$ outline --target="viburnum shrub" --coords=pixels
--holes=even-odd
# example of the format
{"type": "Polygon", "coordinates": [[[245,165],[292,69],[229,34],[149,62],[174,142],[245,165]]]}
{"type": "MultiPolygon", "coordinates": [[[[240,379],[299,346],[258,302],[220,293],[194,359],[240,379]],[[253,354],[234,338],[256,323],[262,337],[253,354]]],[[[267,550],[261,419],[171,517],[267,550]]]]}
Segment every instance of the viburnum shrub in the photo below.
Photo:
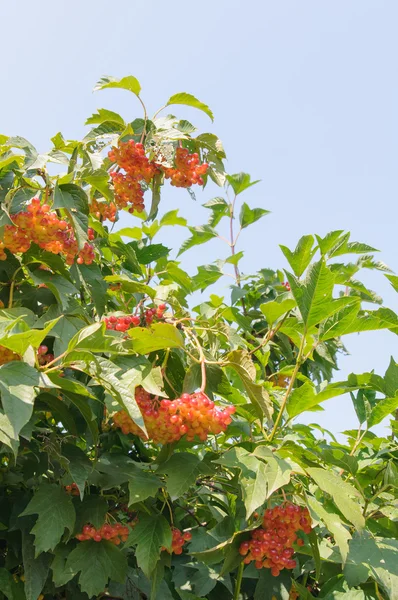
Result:
{"type": "MultiPolygon", "coordinates": [[[[295,249],[280,246],[288,267],[283,272],[264,265],[258,273],[250,273],[237,243],[247,228],[268,214],[264,208],[253,208],[240,198],[255,183],[247,173],[225,174],[223,145],[214,133],[198,132],[193,124],[172,114],[182,107],[200,110],[213,120],[211,109],[189,93],[175,93],[151,119],[144,105],[138,80],[131,75],[122,79],[102,78],[95,89],[120,88],[139,98],[144,115],[128,121],[111,110],[101,108],[86,121],[91,128],[82,141],[70,140],[57,132],[47,153],[40,155],[27,139],[0,134],[0,598],[14,600],[89,599],[158,600],[270,600],[321,599],[396,600],[398,587],[398,442],[398,366],[392,357],[383,375],[370,372],[334,378],[346,334],[384,330],[386,335],[398,334],[398,315],[361,281],[361,271],[372,270],[398,290],[398,277],[375,258],[375,248],[350,240],[350,234],[340,230],[301,237],[295,249]],[[316,424],[302,425],[300,416],[341,395],[358,416],[358,428],[347,429],[342,411],[340,437],[316,424]],[[226,241],[225,252],[208,265],[197,264],[197,273],[186,273],[178,256],[216,238],[226,241]],[[194,195],[204,192],[207,223],[195,227],[186,219],[194,195]],[[187,231],[182,247],[169,249],[163,236],[173,226],[187,231]],[[162,212],[162,189],[172,190],[175,208],[162,212]]],[[[264,256],[266,235],[257,242],[264,256]]]]}

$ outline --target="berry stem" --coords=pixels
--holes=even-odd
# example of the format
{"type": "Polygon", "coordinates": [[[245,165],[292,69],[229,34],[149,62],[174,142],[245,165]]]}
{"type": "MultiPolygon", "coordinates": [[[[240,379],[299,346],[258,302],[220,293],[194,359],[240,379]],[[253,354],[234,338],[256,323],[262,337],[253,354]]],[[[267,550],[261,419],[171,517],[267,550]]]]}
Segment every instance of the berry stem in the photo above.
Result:
{"type": "Polygon", "coordinates": [[[243,560],[239,565],[238,569],[234,593],[233,600],[239,600],[240,595],[240,591],[243,577],[244,565],[245,567],[243,560]]]}
{"type": "Polygon", "coordinates": [[[43,366],[42,368],[47,371],[47,369],[66,356],[66,355],[68,351],[65,351],[65,352],[61,354],[50,362],[43,366]]]}
{"type": "MultiPolygon", "coordinates": [[[[234,238],[234,232],[233,225],[235,205],[237,196],[235,195],[233,200],[230,206],[230,238],[231,256],[234,257],[235,255],[235,249],[236,241],[234,238]]],[[[241,287],[240,272],[237,264],[234,264],[234,267],[236,282],[239,287],[241,287]]]]}
{"type": "Polygon", "coordinates": [[[144,122],[143,131],[140,139],[140,143],[142,144],[145,137],[146,131],[146,126],[148,118],[146,107],[140,96],[137,96],[143,108],[144,112],[144,122]]]}
{"type": "Polygon", "coordinates": [[[300,345],[295,367],[280,408],[271,433],[269,437],[269,441],[272,441],[274,437],[280,422],[288,400],[290,394],[292,390],[298,373],[302,362],[302,358],[305,344],[306,336],[306,331],[304,330],[300,345]]]}

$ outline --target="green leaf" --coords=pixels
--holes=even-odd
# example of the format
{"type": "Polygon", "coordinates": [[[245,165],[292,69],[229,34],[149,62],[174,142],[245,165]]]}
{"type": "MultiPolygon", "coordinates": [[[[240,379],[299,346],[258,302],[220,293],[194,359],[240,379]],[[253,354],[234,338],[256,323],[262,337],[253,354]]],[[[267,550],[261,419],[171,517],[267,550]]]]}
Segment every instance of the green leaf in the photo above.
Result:
{"type": "Polygon", "coordinates": [[[356,328],[357,325],[360,331],[362,327],[361,320],[357,317],[360,309],[360,299],[342,308],[326,319],[320,328],[320,339],[324,341],[344,335],[346,331],[349,331],[356,328]]]}
{"type": "Polygon", "coordinates": [[[183,242],[177,256],[178,256],[189,249],[197,245],[205,243],[211,239],[217,237],[217,232],[212,229],[209,225],[201,225],[203,226],[192,227],[188,227],[192,235],[190,238],[183,242]]]}
{"type": "Polygon", "coordinates": [[[121,256],[125,256],[126,260],[123,266],[127,267],[130,272],[135,274],[142,275],[142,270],[137,258],[136,254],[132,246],[119,241],[118,242],[110,244],[110,248],[116,255],[121,256]]]}
{"type": "Polygon", "coordinates": [[[398,390],[398,365],[392,356],[388,367],[384,376],[384,388],[386,396],[394,396],[398,390]]]}
{"type": "MultiPolygon", "coordinates": [[[[145,427],[142,415],[135,398],[134,391],[135,387],[127,377],[121,378],[122,373],[121,368],[111,361],[100,356],[95,356],[91,353],[87,353],[87,360],[78,363],[74,360],[73,353],[71,353],[71,359],[74,363],[74,367],[88,374],[96,380],[127,412],[137,425],[146,433],[145,427]]],[[[98,428],[91,411],[87,406],[87,403],[82,403],[82,398],[73,394],[68,393],[67,395],[78,407],[87,421],[88,425],[94,424],[95,430],[91,433],[97,437],[98,433],[98,428]],[[83,410],[89,410],[89,414],[85,414],[83,410]]],[[[75,354],[81,358],[82,351],[78,350],[75,354]]],[[[141,382],[141,375],[139,382],[141,382]]]]}
{"type": "Polygon", "coordinates": [[[163,485],[161,480],[153,474],[143,471],[137,468],[134,469],[134,474],[130,475],[128,484],[129,488],[129,505],[143,501],[150,497],[155,497],[156,494],[159,488],[163,485]]]}
{"type": "Polygon", "coordinates": [[[183,288],[185,292],[189,294],[193,291],[193,283],[191,277],[182,269],[175,263],[169,262],[167,265],[167,272],[170,278],[180,286],[183,288]]]}
{"type": "Polygon", "coordinates": [[[365,527],[365,522],[358,499],[361,497],[358,491],[352,486],[343,480],[337,475],[332,472],[319,468],[306,468],[309,474],[323,491],[331,495],[336,505],[348,521],[354,525],[357,530],[361,530],[365,527]],[[357,499],[354,502],[353,498],[357,499]]]}
{"type": "Polygon", "coordinates": [[[245,228],[259,220],[262,217],[270,213],[271,212],[264,209],[258,208],[251,209],[246,203],[243,203],[241,209],[239,218],[240,220],[241,229],[245,228]]]}
{"type": "Polygon", "coordinates": [[[84,180],[95,189],[100,192],[101,195],[109,201],[113,201],[113,194],[109,186],[109,174],[104,170],[99,169],[84,176],[84,180]]]}
{"type": "Polygon", "coordinates": [[[241,172],[236,174],[231,175],[227,175],[226,178],[229,183],[234,191],[235,195],[237,195],[245,191],[245,190],[259,182],[261,180],[251,181],[250,175],[246,173],[241,172]]]}
{"type": "Polygon", "coordinates": [[[368,426],[371,427],[378,424],[386,417],[390,414],[394,413],[398,408],[398,396],[391,398],[385,398],[377,400],[377,404],[373,408],[368,419],[368,426]]]}
{"type": "Polygon", "coordinates": [[[79,584],[82,591],[88,594],[89,597],[96,596],[104,591],[109,579],[111,579],[122,583],[125,579],[127,570],[127,559],[123,552],[112,543],[104,540],[98,543],[92,540],[80,542],[76,547],[69,555],[66,564],[66,570],[75,573],[80,573],[79,580],[79,584]]]}
{"type": "Polygon", "coordinates": [[[39,557],[35,558],[33,539],[33,536],[29,535],[26,531],[22,531],[22,555],[24,570],[25,581],[24,584],[26,600],[37,600],[42,591],[48,575],[51,555],[47,554],[41,554],[39,557]]]}
{"type": "Polygon", "coordinates": [[[199,457],[191,453],[174,453],[171,458],[158,469],[157,473],[161,474],[165,473],[168,475],[167,482],[167,490],[173,500],[182,496],[196,480],[200,474],[208,473],[208,467],[204,465],[199,457]]]}
{"type": "Polygon", "coordinates": [[[395,291],[397,291],[398,293],[398,276],[396,275],[386,275],[387,278],[390,282],[395,291]]]}
{"type": "Polygon", "coordinates": [[[289,483],[292,469],[288,463],[274,455],[269,449],[264,446],[259,446],[254,453],[250,453],[246,450],[242,448],[233,448],[224,453],[222,457],[215,462],[231,468],[237,467],[241,469],[241,475],[239,478],[239,483],[242,489],[242,495],[246,510],[246,519],[274,493],[279,488],[289,483]]]}
{"type": "Polygon", "coordinates": [[[68,308],[70,297],[79,293],[75,286],[62,276],[52,274],[46,271],[36,269],[34,272],[30,270],[30,276],[36,285],[44,284],[51,290],[62,309],[66,311],[68,308]]]}
{"type": "Polygon", "coordinates": [[[150,264],[150,263],[168,255],[171,250],[165,246],[161,244],[151,244],[138,249],[138,246],[135,250],[139,263],[145,265],[150,264]]]}
{"type": "Polygon", "coordinates": [[[66,390],[64,390],[64,394],[69,401],[76,407],[83,417],[91,434],[94,444],[98,441],[99,432],[97,423],[96,418],[88,403],[86,398],[84,397],[66,390]]]}
{"type": "Polygon", "coordinates": [[[69,533],[73,532],[75,520],[75,512],[71,498],[60,485],[52,484],[42,484],[34,495],[27,507],[20,516],[37,514],[38,516],[36,523],[31,532],[35,537],[36,556],[48,550],[53,550],[60,540],[64,533],[65,529],[68,529],[69,533]]]}
{"type": "Polygon", "coordinates": [[[273,577],[269,569],[261,569],[253,598],[255,600],[271,600],[275,599],[280,600],[289,600],[291,585],[291,578],[289,573],[285,570],[277,577],[273,577]]]}
{"type": "Polygon", "coordinates": [[[288,298],[279,302],[275,300],[264,303],[260,305],[260,309],[266,318],[267,322],[270,327],[277,322],[279,318],[287,313],[296,306],[296,301],[292,298],[288,298]]]}
{"type": "Polygon", "coordinates": [[[38,371],[26,363],[17,361],[13,361],[0,366],[0,387],[2,406],[4,413],[0,413],[0,440],[14,449],[18,442],[18,437],[21,430],[28,422],[32,415],[34,399],[37,393],[35,387],[41,385],[41,377],[38,371]]]}
{"type": "Polygon", "coordinates": [[[322,321],[342,308],[346,304],[352,302],[352,299],[348,297],[333,299],[332,294],[335,277],[323,259],[310,265],[304,282],[300,282],[294,275],[286,272],[291,288],[292,293],[296,300],[305,324],[308,329],[322,321]]]}
{"type": "Polygon", "coordinates": [[[204,291],[206,288],[215,283],[223,276],[223,272],[218,265],[202,265],[197,268],[197,274],[192,277],[193,287],[194,290],[199,290],[204,291]]]}
{"type": "Polygon", "coordinates": [[[96,528],[99,529],[105,522],[108,509],[107,501],[102,496],[98,496],[94,494],[84,496],[83,502],[76,498],[75,504],[76,514],[76,520],[75,531],[80,532],[85,524],[90,523],[96,528]]]}
{"type": "Polygon", "coordinates": [[[236,350],[229,353],[227,357],[228,361],[225,365],[235,370],[242,382],[249,398],[255,407],[259,418],[262,419],[264,416],[270,420],[273,413],[273,407],[267,391],[262,385],[255,383],[255,371],[253,362],[248,352],[243,350],[236,350]]]}
{"type": "Polygon", "coordinates": [[[299,277],[303,274],[311,260],[316,250],[317,249],[313,249],[314,239],[313,235],[306,235],[300,239],[294,251],[289,250],[286,246],[280,245],[281,250],[287,259],[296,276],[299,277]]]}
{"type": "Polygon", "coordinates": [[[73,480],[76,484],[79,490],[81,499],[83,499],[85,485],[88,480],[93,468],[92,464],[86,454],[77,446],[70,444],[64,444],[62,447],[62,453],[68,462],[68,470],[73,480]]]}
{"type": "Polygon", "coordinates": [[[129,540],[129,545],[137,544],[135,556],[139,566],[149,579],[155,569],[160,557],[160,552],[162,547],[170,548],[172,538],[170,526],[166,520],[162,515],[145,515],[140,518],[138,523],[130,535],[129,540]]]}
{"type": "Polygon", "coordinates": [[[10,572],[6,570],[3,566],[0,570],[0,590],[5,596],[9,600],[17,600],[17,598],[14,594],[13,589],[15,586],[15,582],[10,572]]]}
{"type": "Polygon", "coordinates": [[[73,543],[69,543],[65,545],[58,545],[53,555],[55,555],[51,564],[51,569],[53,573],[53,582],[56,587],[60,587],[65,585],[67,583],[74,577],[75,573],[67,568],[66,570],[66,565],[67,559],[74,545],[73,543]]]}
{"type": "Polygon", "coordinates": [[[64,208],[66,211],[72,223],[79,249],[82,249],[87,241],[88,219],[89,208],[87,195],[82,188],[74,184],[55,185],[53,209],[57,209],[64,208]]]}
{"type": "Polygon", "coordinates": [[[119,124],[124,127],[125,123],[122,117],[118,113],[105,109],[101,108],[89,118],[85,122],[86,125],[93,124],[101,124],[108,121],[114,122],[119,124]]]}
{"type": "Polygon", "coordinates": [[[322,255],[324,255],[328,253],[330,249],[334,247],[337,241],[344,232],[343,230],[337,230],[330,232],[323,238],[317,235],[316,236],[317,241],[322,255]]]}
{"type": "Polygon", "coordinates": [[[356,586],[366,581],[370,575],[381,585],[390,600],[396,600],[398,593],[398,540],[394,539],[373,537],[367,530],[362,535],[356,534],[351,541],[349,547],[349,552],[347,562],[344,569],[344,573],[348,583],[351,586],[356,586]]]}
{"type": "Polygon", "coordinates": [[[318,582],[321,574],[321,560],[317,536],[314,530],[312,529],[308,536],[309,541],[311,546],[313,556],[315,565],[315,577],[318,582]]]}
{"type": "Polygon", "coordinates": [[[210,209],[211,213],[212,213],[209,219],[209,225],[212,227],[216,227],[221,220],[224,216],[228,216],[230,213],[230,209],[229,205],[223,197],[217,197],[202,205],[206,208],[210,209]]]}
{"type": "Polygon", "coordinates": [[[188,93],[182,92],[174,95],[170,97],[165,106],[174,105],[183,105],[193,107],[202,111],[209,116],[212,121],[214,120],[214,116],[211,110],[207,105],[200,101],[194,96],[188,93]]]}
{"type": "Polygon", "coordinates": [[[134,76],[130,75],[119,79],[109,76],[102,77],[94,87],[94,91],[97,91],[109,88],[115,88],[124,89],[131,92],[137,96],[139,96],[141,89],[140,83],[134,76]]]}
{"type": "Polygon", "coordinates": [[[318,394],[312,383],[307,382],[293,390],[289,397],[287,405],[287,411],[290,418],[292,418],[308,410],[310,410],[326,400],[343,394],[347,391],[345,387],[340,387],[336,384],[326,385],[318,394]]]}
{"type": "Polygon", "coordinates": [[[0,346],[5,347],[22,356],[30,346],[37,349],[45,338],[56,324],[58,319],[49,322],[47,326],[44,329],[40,330],[33,329],[19,333],[8,335],[4,337],[0,337],[0,346]]]}
{"type": "Polygon", "coordinates": [[[175,209],[177,210],[172,210],[164,214],[163,216],[160,220],[160,226],[172,226],[177,225],[185,227],[187,226],[187,221],[185,218],[178,216],[179,209],[175,209]]]}
{"type": "Polygon", "coordinates": [[[318,502],[313,496],[307,496],[307,503],[311,510],[325,525],[333,536],[341,554],[343,565],[346,561],[349,549],[348,541],[352,538],[347,528],[342,522],[338,514],[328,511],[321,502],[318,502]]]}
{"type": "Polygon", "coordinates": [[[94,303],[98,316],[102,316],[105,311],[106,305],[106,295],[107,287],[104,281],[107,278],[104,278],[98,265],[94,263],[90,265],[81,264],[83,265],[76,265],[77,269],[84,284],[94,303]]]}
{"type": "Polygon", "coordinates": [[[136,327],[129,330],[128,333],[133,342],[134,351],[139,354],[146,354],[158,350],[172,348],[182,348],[184,345],[184,340],[177,328],[170,324],[166,323],[157,323],[148,328],[144,328],[136,327]]]}
{"type": "Polygon", "coordinates": [[[155,290],[149,286],[145,284],[138,281],[132,279],[126,275],[120,274],[122,275],[111,275],[104,277],[104,281],[111,283],[116,283],[121,284],[122,290],[130,294],[134,294],[137,293],[146,295],[153,299],[156,294],[155,290]]]}

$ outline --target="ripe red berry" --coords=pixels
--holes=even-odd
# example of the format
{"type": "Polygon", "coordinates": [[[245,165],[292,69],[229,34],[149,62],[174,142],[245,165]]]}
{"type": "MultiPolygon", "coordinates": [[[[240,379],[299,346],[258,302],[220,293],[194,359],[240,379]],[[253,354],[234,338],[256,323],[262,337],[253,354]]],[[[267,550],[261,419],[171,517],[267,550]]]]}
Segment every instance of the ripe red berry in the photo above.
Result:
{"type": "MultiPolygon", "coordinates": [[[[297,538],[296,532],[301,530],[308,534],[311,530],[311,521],[308,509],[293,504],[286,504],[264,511],[262,527],[251,531],[251,539],[241,543],[239,550],[240,554],[245,557],[243,561],[246,565],[254,560],[256,568],[269,568],[273,576],[277,577],[282,569],[295,569],[296,561],[292,558],[294,551],[292,544],[297,538]]],[[[298,545],[302,546],[305,542],[299,538],[298,545]]]]}
{"type": "Polygon", "coordinates": [[[126,434],[131,433],[139,436],[144,439],[149,439],[156,443],[171,443],[178,440],[185,434],[187,441],[192,441],[197,437],[204,442],[209,434],[218,434],[225,431],[232,420],[231,416],[235,410],[235,406],[228,406],[224,408],[219,408],[202,392],[194,394],[184,394],[179,398],[172,401],[166,399],[160,400],[153,398],[143,388],[136,388],[135,396],[142,413],[148,434],[147,438],[125,411],[120,411],[113,416],[114,423],[126,434]]]}
{"type": "Polygon", "coordinates": [[[166,179],[171,179],[171,185],[178,187],[182,187],[187,188],[194,184],[203,185],[204,181],[202,177],[207,171],[208,167],[207,163],[199,164],[199,155],[196,153],[190,155],[188,150],[185,148],[178,147],[175,156],[175,168],[170,168],[162,167],[166,179]]]}

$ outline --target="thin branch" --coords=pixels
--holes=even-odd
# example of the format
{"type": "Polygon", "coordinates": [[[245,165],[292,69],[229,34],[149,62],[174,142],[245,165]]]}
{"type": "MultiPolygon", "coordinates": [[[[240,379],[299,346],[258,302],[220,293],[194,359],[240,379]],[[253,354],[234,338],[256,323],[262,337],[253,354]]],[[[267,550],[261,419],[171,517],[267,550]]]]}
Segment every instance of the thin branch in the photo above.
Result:
{"type": "Polygon", "coordinates": [[[301,340],[301,341],[295,367],[283,400],[273,428],[268,441],[272,441],[274,437],[282,417],[284,411],[290,394],[292,390],[298,373],[302,362],[302,357],[305,344],[306,334],[305,336],[305,330],[301,340]]]}

